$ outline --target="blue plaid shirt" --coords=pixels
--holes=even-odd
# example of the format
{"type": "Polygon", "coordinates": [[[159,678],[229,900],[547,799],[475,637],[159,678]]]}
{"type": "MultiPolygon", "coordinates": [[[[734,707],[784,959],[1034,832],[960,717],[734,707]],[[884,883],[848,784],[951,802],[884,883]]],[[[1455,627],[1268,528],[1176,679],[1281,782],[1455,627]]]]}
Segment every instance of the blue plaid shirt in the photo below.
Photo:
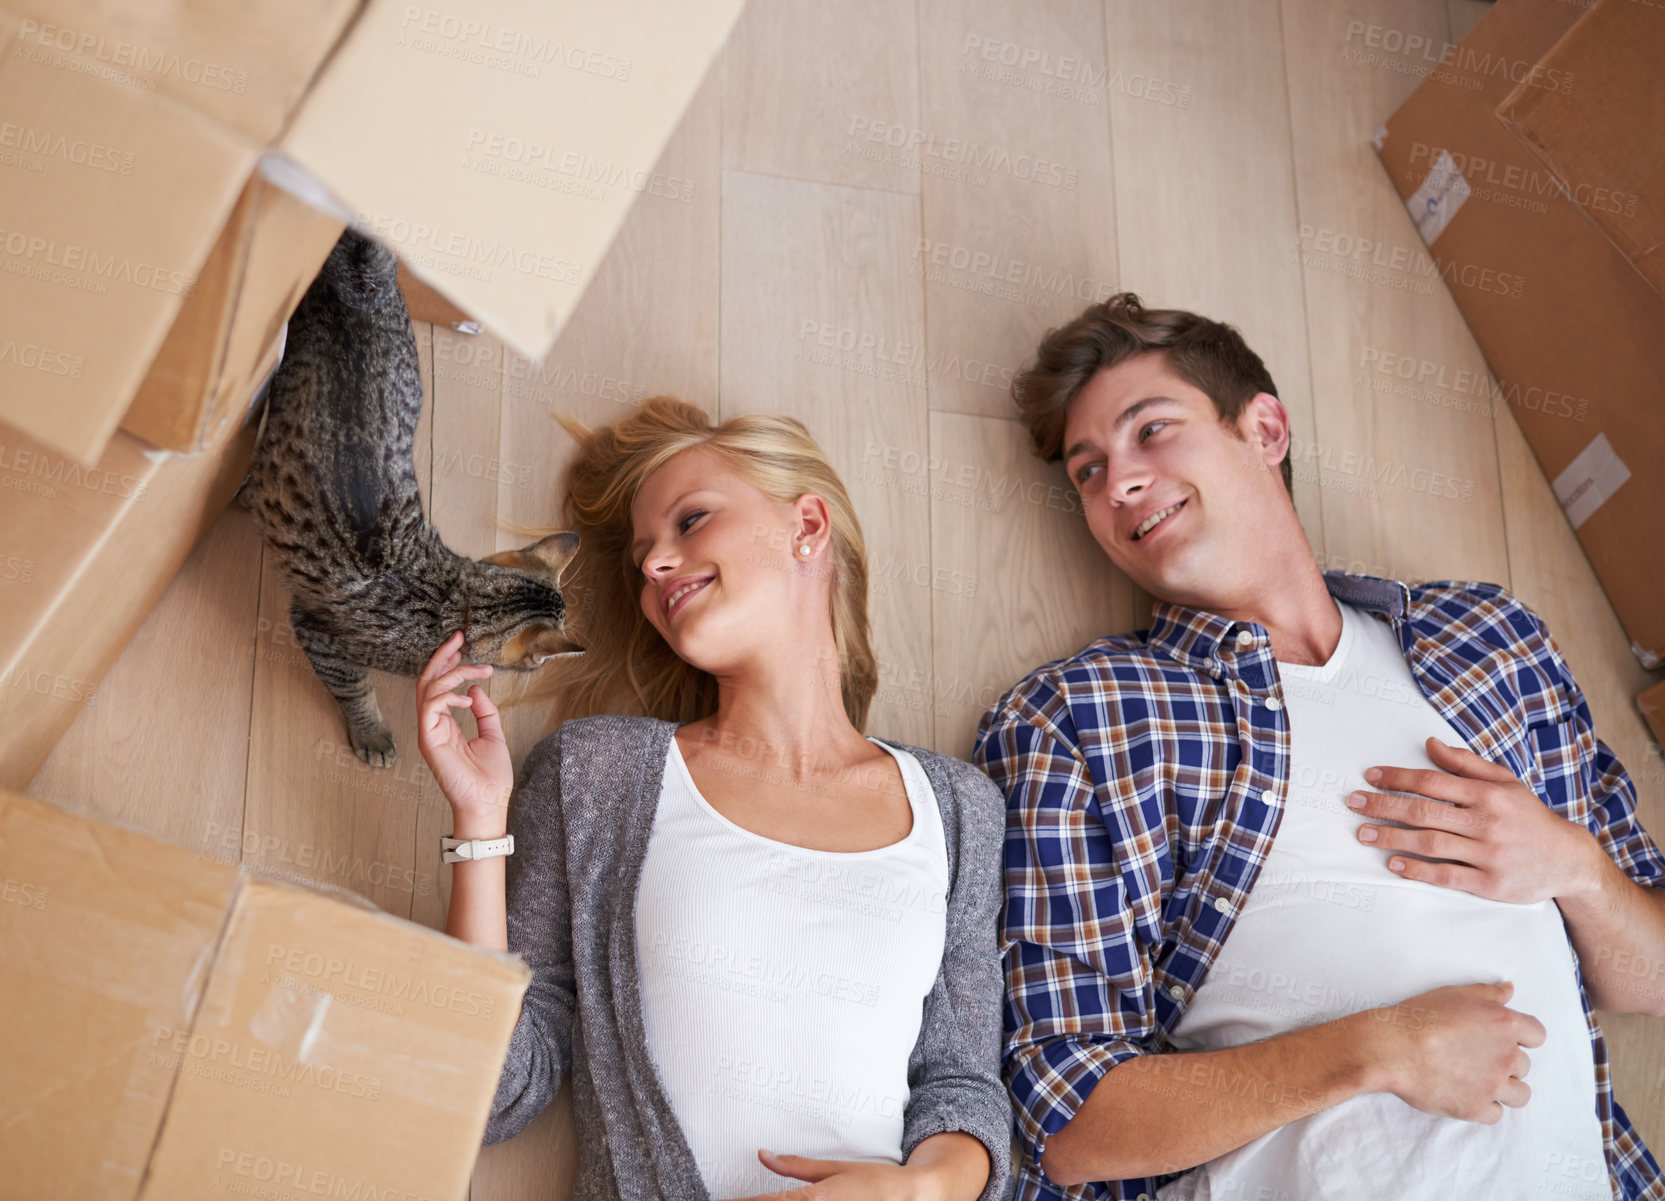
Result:
{"type": "MultiPolygon", "coordinates": [[[[1266,628],[1173,604],[1157,604],[1150,630],[1097,640],[1075,655],[1040,667],[996,702],[981,722],[973,757],[1008,796],[1003,947],[1007,978],[1004,1073],[1014,1101],[1024,1150],[1017,1197],[1136,1200],[1172,1176],[1064,1187],[1048,1180],[1038,1165],[1046,1140],[1073,1118],[1104,1073],[1130,1056],[1172,1050],[1168,1037],[1227,937],[1276,835],[1288,776],[1289,733],[1266,628]]],[[[1589,828],[1613,860],[1641,885],[1662,886],[1665,859],[1636,818],[1634,786],[1607,746],[1597,739],[1584,697],[1540,617],[1496,585],[1445,581],[1419,585],[1331,571],[1324,574],[1331,595],[1390,622],[1421,691],[1475,752],[1516,772],[1558,813],[1589,828]]],[[[1604,1037],[1583,995],[1596,1066],[1596,1099],[1616,1195],[1626,1201],[1665,1200],[1665,1178],[1613,1097],[1604,1037]]]]}

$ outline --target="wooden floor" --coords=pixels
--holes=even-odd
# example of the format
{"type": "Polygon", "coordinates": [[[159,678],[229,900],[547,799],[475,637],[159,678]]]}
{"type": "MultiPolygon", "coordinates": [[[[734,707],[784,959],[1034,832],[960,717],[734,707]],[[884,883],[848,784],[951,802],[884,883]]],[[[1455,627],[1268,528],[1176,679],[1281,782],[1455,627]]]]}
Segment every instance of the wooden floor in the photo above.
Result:
{"type": "MultiPolygon", "coordinates": [[[[1439,43],[1459,39],[1487,7],[1470,0],[753,0],[658,165],[678,198],[644,194],[556,348],[540,368],[485,338],[417,327],[431,403],[419,435],[418,468],[433,521],[453,548],[475,556],[523,542],[502,525],[552,526],[570,444],[551,414],[604,424],[643,396],[670,391],[722,415],[761,411],[798,415],[817,434],[850,485],[871,547],[877,649],[886,668],[869,730],[966,756],[981,709],[1027,669],[1102,634],[1146,625],[1149,605],[1092,544],[1061,473],[1030,458],[1006,386],[1042,331],[1118,289],[1234,322],[1268,361],[1302,445],[1443,471],[1463,482],[1467,500],[1397,488],[1368,496],[1342,477],[1297,473],[1297,508],[1322,564],[1409,579],[1457,577],[1502,582],[1545,616],[1586,692],[1599,731],[1636,778],[1646,825],[1665,834],[1665,765],[1631,704],[1646,679],[1513,418],[1373,390],[1360,368],[1369,349],[1413,355],[1456,373],[1484,362],[1443,285],[1419,291],[1350,277],[1318,247],[1322,230],[1414,249],[1418,238],[1368,139],[1418,83],[1426,63],[1350,58],[1349,21],[1380,25],[1439,43]],[[1000,152],[982,169],[966,143],[1000,152]]],[[[450,815],[414,747],[413,682],[380,676],[377,690],[402,748],[396,767],[374,771],[351,758],[337,710],[310,672],[285,620],[287,604],[246,512],[227,511],[30,789],[35,795],[139,825],[208,855],[349,888],[394,913],[441,927],[449,879],[435,851],[450,815]]],[[[563,1197],[570,1133],[553,1109],[520,1138],[481,1154],[474,1201],[563,1197]]],[[[1618,1095],[1653,1146],[1665,1151],[1665,1025],[1606,1019],[1618,1095]]],[[[522,705],[508,720],[517,761],[544,731],[548,709],[522,705]]]]}

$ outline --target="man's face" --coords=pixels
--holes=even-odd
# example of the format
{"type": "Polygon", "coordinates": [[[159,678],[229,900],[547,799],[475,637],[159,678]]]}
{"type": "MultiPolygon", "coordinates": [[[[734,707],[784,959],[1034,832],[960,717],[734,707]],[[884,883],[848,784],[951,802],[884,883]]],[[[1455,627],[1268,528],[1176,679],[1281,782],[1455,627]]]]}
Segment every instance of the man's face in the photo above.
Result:
{"type": "Polygon", "coordinates": [[[1264,553],[1283,536],[1294,515],[1277,466],[1287,446],[1287,416],[1277,399],[1263,392],[1247,404],[1234,429],[1223,424],[1210,397],[1172,372],[1161,351],[1154,350],[1098,372],[1069,406],[1064,435],[1064,467],[1080,493],[1090,530],[1116,566],[1156,598],[1207,608],[1239,593],[1272,560],[1264,553]]]}

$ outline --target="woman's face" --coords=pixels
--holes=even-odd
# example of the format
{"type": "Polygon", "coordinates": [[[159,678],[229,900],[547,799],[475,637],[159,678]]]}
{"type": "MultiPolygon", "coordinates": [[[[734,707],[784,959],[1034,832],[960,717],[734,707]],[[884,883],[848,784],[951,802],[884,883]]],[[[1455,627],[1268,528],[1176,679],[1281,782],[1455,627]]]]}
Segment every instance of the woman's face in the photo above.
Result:
{"type": "Polygon", "coordinates": [[[698,446],[676,455],[646,478],[632,505],[634,540],[631,554],[641,573],[640,603],[644,614],[678,656],[701,670],[718,673],[778,641],[790,646],[815,635],[804,626],[818,615],[830,634],[826,583],[822,577],[828,558],[828,528],[824,501],[811,494],[791,503],[776,502],[735,474],[714,451],[698,446]]]}

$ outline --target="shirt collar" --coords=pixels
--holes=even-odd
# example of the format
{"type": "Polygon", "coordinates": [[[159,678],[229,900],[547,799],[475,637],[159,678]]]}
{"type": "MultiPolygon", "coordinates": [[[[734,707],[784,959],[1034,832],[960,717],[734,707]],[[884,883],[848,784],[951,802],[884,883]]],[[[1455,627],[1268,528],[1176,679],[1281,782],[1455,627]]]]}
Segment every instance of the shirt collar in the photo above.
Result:
{"type": "MultiPolygon", "coordinates": [[[[1265,628],[1254,622],[1236,622],[1207,611],[1160,600],[1153,606],[1153,625],[1147,638],[1149,645],[1164,652],[1177,661],[1211,674],[1217,674],[1219,644],[1238,630],[1248,630],[1258,638],[1264,638],[1265,628]]],[[[1384,614],[1394,621],[1401,621],[1409,615],[1410,591],[1404,583],[1396,580],[1330,570],[1322,573],[1327,589],[1336,600],[1363,609],[1384,614]]]]}

